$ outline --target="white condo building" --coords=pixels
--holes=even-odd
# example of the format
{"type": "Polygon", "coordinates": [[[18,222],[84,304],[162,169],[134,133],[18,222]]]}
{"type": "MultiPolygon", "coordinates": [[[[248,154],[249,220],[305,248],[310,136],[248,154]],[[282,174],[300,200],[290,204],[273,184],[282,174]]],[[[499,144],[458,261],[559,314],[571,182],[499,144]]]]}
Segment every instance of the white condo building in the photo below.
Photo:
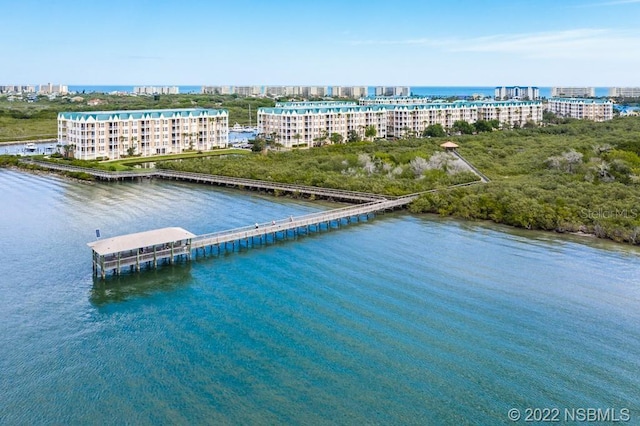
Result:
{"type": "Polygon", "coordinates": [[[346,141],[350,131],[354,131],[363,139],[366,126],[374,125],[378,137],[404,137],[410,134],[419,135],[430,125],[439,124],[446,128],[451,128],[456,121],[461,120],[471,123],[481,120],[497,120],[505,127],[521,126],[528,122],[538,123],[542,120],[543,105],[541,101],[459,101],[455,102],[438,102],[415,104],[395,104],[357,105],[353,104],[345,105],[339,102],[309,102],[299,103],[295,102],[279,104],[274,108],[258,108],[258,132],[265,135],[272,135],[285,147],[300,145],[312,146],[318,139],[338,132],[346,141]]]}
{"type": "Polygon", "coordinates": [[[270,137],[285,147],[302,146],[311,147],[319,143],[323,139],[328,139],[331,134],[335,133],[340,134],[345,140],[349,137],[349,132],[354,131],[364,139],[366,126],[374,126],[378,137],[385,137],[387,125],[385,108],[378,106],[361,106],[354,104],[345,104],[341,102],[323,102],[309,107],[309,103],[282,103],[280,107],[270,108],[258,108],[258,133],[270,137]]]}
{"type": "Polygon", "coordinates": [[[635,98],[640,97],[640,87],[613,87],[609,89],[609,96],[614,97],[631,97],[635,98]]]}
{"type": "Polygon", "coordinates": [[[68,88],[66,85],[47,83],[48,84],[43,84],[39,86],[38,94],[64,94],[68,93],[68,88]]]}
{"type": "Polygon", "coordinates": [[[590,97],[595,97],[595,87],[552,87],[551,92],[551,97],[579,98],[590,97]]]}
{"type": "Polygon", "coordinates": [[[375,89],[375,96],[402,96],[406,97],[410,95],[410,88],[407,86],[391,86],[385,87],[381,86],[377,86],[375,89]]]}
{"type": "Polygon", "coordinates": [[[359,99],[359,105],[403,105],[426,104],[434,102],[431,98],[422,96],[394,96],[390,97],[386,96],[367,96],[359,99]]]}
{"type": "Polygon", "coordinates": [[[0,88],[0,94],[6,94],[4,93],[13,94],[20,94],[35,93],[37,88],[33,85],[2,85],[0,88]]]}
{"type": "Polygon", "coordinates": [[[613,104],[610,100],[600,99],[562,98],[553,98],[548,100],[547,108],[549,111],[561,117],[566,117],[580,119],[585,119],[599,122],[613,119],[613,104]]]}
{"type": "Polygon", "coordinates": [[[139,95],[143,94],[147,95],[164,94],[179,94],[179,86],[141,86],[139,87],[134,87],[133,93],[139,95]]]}
{"type": "Polygon", "coordinates": [[[520,100],[536,100],[540,98],[539,91],[538,87],[509,86],[495,87],[495,100],[507,100],[511,99],[520,100]]]}
{"type": "Polygon", "coordinates": [[[356,99],[367,96],[368,92],[368,86],[332,86],[331,95],[332,97],[336,97],[351,98],[356,99]]]}
{"type": "Polygon", "coordinates": [[[220,109],[194,109],[172,109],[125,111],[79,112],[63,112],[58,114],[58,144],[72,146],[75,158],[84,160],[107,159],[116,159],[131,154],[145,156],[180,153],[186,150],[206,150],[228,147],[228,111],[220,109]]]}

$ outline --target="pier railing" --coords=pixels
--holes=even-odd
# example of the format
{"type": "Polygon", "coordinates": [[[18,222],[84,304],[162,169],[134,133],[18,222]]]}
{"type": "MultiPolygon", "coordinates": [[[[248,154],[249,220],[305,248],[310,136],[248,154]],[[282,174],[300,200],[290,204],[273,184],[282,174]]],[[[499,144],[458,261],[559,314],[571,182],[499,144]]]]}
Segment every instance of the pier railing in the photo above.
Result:
{"type": "Polygon", "coordinates": [[[368,214],[398,208],[407,204],[414,200],[415,197],[405,197],[397,199],[372,202],[356,206],[352,206],[331,210],[327,212],[321,212],[264,223],[258,223],[252,226],[248,226],[200,235],[192,239],[192,248],[199,248],[214,245],[218,245],[237,240],[250,238],[270,233],[283,232],[290,230],[311,226],[368,214]]]}

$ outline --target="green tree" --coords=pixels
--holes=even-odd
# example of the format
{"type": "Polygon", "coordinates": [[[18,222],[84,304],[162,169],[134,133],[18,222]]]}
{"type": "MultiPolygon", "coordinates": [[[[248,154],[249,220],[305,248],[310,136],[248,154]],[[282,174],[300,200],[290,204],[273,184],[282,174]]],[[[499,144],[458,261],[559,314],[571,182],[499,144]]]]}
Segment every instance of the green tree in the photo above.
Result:
{"type": "Polygon", "coordinates": [[[374,125],[370,125],[365,128],[365,137],[371,140],[376,137],[377,133],[377,130],[375,126],[374,125]]]}
{"type": "Polygon", "coordinates": [[[476,132],[480,133],[485,132],[490,132],[494,129],[493,128],[492,124],[488,121],[484,120],[477,120],[473,125],[476,131],[476,132]]]}
{"type": "Polygon", "coordinates": [[[446,136],[446,133],[442,125],[438,123],[439,124],[434,124],[427,126],[425,130],[423,132],[423,137],[442,137],[446,136]]]}
{"type": "Polygon", "coordinates": [[[361,139],[357,132],[354,130],[350,130],[348,133],[347,138],[347,142],[359,142],[361,139]]]}
{"type": "Polygon", "coordinates": [[[474,130],[474,126],[467,122],[463,120],[457,120],[453,123],[452,130],[455,132],[459,132],[463,134],[473,134],[474,130]]]}
{"type": "Polygon", "coordinates": [[[343,136],[338,133],[332,133],[329,138],[332,143],[334,144],[338,144],[342,143],[343,139],[343,136]]]}

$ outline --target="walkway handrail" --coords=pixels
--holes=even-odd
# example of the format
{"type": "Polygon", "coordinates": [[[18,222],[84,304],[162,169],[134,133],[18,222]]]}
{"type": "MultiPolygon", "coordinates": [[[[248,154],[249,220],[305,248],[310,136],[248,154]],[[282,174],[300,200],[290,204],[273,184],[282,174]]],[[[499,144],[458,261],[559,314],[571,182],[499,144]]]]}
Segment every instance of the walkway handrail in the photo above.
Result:
{"type": "Polygon", "coordinates": [[[289,191],[300,191],[309,192],[311,191],[339,195],[343,195],[365,199],[377,200],[378,199],[387,199],[384,195],[362,192],[337,189],[294,184],[244,178],[219,175],[213,175],[202,173],[178,171],[172,170],[160,169],[155,172],[157,176],[180,177],[189,177],[197,179],[212,180],[229,183],[237,185],[257,186],[262,185],[269,188],[282,189],[289,191]]]}
{"type": "Polygon", "coordinates": [[[483,182],[483,183],[487,183],[490,182],[490,179],[474,166],[455,150],[451,152],[458,158],[466,164],[483,182]]]}

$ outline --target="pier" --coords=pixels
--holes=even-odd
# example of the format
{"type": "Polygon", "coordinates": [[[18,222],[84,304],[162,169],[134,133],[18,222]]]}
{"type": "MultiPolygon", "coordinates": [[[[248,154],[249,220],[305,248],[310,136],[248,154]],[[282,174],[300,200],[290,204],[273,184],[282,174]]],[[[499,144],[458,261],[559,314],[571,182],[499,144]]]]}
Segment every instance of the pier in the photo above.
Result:
{"type": "Polygon", "coordinates": [[[355,203],[365,203],[380,200],[385,200],[386,196],[361,192],[283,183],[252,179],[231,177],[225,176],[167,170],[129,171],[123,172],[111,171],[54,163],[50,162],[24,159],[20,161],[46,169],[70,173],[83,173],[90,175],[99,180],[108,181],[118,181],[156,178],[161,179],[190,182],[274,193],[287,194],[326,199],[332,201],[355,203]]]}
{"type": "Polygon", "coordinates": [[[167,228],[120,236],[88,243],[92,250],[93,268],[94,275],[99,275],[104,279],[109,271],[119,275],[122,270],[140,271],[143,266],[155,268],[164,263],[173,263],[178,260],[190,261],[200,254],[205,255],[227,251],[229,246],[234,251],[238,248],[272,243],[281,240],[339,227],[369,219],[377,213],[401,208],[415,199],[418,195],[413,195],[389,200],[383,200],[301,216],[285,218],[280,220],[200,235],[195,235],[181,228],[167,228]]]}
{"type": "MultiPolygon", "coordinates": [[[[120,236],[88,243],[92,249],[93,273],[105,279],[108,272],[119,274],[124,270],[139,271],[144,267],[156,268],[160,265],[181,260],[190,261],[202,255],[225,252],[231,245],[231,250],[272,243],[280,240],[329,230],[371,218],[382,212],[403,208],[422,194],[439,191],[435,189],[399,197],[388,197],[376,194],[249,179],[197,173],[166,170],[152,170],[136,172],[115,172],[34,160],[21,160],[27,163],[43,168],[57,171],[88,174],[99,180],[111,181],[155,178],[231,187],[251,190],[304,196],[351,203],[355,205],[297,217],[293,216],[275,221],[199,235],[193,234],[181,228],[167,228],[120,236]]],[[[452,186],[450,188],[488,182],[488,178],[472,168],[481,180],[452,186]]],[[[472,166],[456,153],[466,163],[472,166]]]]}

